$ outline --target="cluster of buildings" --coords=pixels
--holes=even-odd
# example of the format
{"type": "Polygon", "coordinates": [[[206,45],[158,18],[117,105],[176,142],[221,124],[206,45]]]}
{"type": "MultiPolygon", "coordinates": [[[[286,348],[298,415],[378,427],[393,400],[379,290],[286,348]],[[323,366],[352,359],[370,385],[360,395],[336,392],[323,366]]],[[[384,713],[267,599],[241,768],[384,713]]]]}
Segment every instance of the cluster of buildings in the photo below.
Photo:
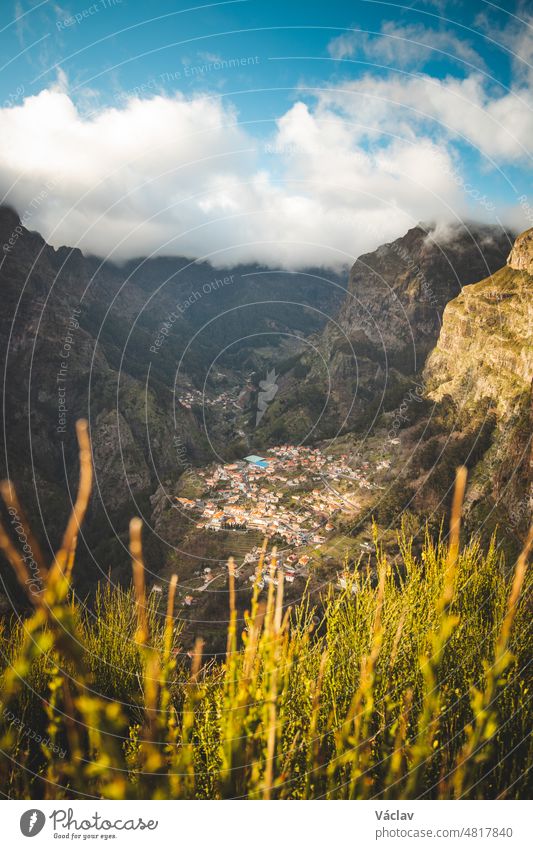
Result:
{"type": "Polygon", "coordinates": [[[182,391],[181,395],[177,398],[178,403],[187,409],[191,409],[193,405],[198,405],[212,407],[216,406],[221,408],[222,410],[226,410],[240,406],[235,399],[235,393],[229,391],[225,391],[216,396],[211,397],[197,389],[192,388],[182,391]]]}
{"type": "MultiPolygon", "coordinates": [[[[202,392],[194,387],[184,388],[180,390],[180,394],[177,398],[177,402],[182,406],[190,410],[194,405],[213,407],[218,407],[222,412],[234,411],[242,411],[246,406],[253,390],[253,386],[250,380],[253,371],[248,377],[244,387],[235,386],[216,395],[212,395],[206,391],[202,392]]],[[[219,372],[215,372],[215,377],[223,380],[226,376],[219,372]]]]}
{"type": "Polygon", "coordinates": [[[205,492],[201,497],[193,499],[177,497],[181,507],[196,516],[196,528],[217,531],[224,529],[260,532],[262,536],[272,537],[287,547],[319,546],[325,542],[325,533],[334,530],[332,519],[341,511],[352,512],[357,506],[353,500],[353,493],[339,491],[339,484],[345,490],[350,487],[372,488],[364,468],[354,469],[349,466],[346,454],[339,457],[324,454],[320,449],[300,446],[281,445],[270,450],[266,458],[253,454],[240,461],[200,470],[198,474],[205,482],[205,492]]]}
{"type": "MultiPolygon", "coordinates": [[[[235,576],[240,583],[252,585],[257,581],[260,590],[272,582],[277,585],[279,569],[283,570],[284,582],[291,585],[298,578],[307,579],[320,550],[335,527],[335,517],[341,514],[349,516],[360,510],[366,500],[364,491],[380,488],[376,472],[387,472],[391,462],[387,459],[367,461],[353,456],[326,453],[327,449],[287,445],[280,445],[269,450],[265,456],[251,454],[238,461],[195,470],[195,497],[176,496],[176,501],[200,532],[216,532],[232,530],[243,535],[231,540],[232,554],[237,554],[235,576]],[[275,575],[271,570],[269,556],[265,558],[261,574],[257,575],[257,566],[261,556],[261,538],[270,538],[269,550],[276,544],[278,552],[275,575]]],[[[194,571],[193,582],[181,604],[186,608],[198,603],[203,593],[211,590],[211,584],[227,575],[226,562],[217,562],[194,571]]],[[[357,592],[357,586],[348,570],[337,573],[337,588],[357,592]]],[[[371,542],[359,542],[362,553],[371,555],[374,549],[371,542]]]]}

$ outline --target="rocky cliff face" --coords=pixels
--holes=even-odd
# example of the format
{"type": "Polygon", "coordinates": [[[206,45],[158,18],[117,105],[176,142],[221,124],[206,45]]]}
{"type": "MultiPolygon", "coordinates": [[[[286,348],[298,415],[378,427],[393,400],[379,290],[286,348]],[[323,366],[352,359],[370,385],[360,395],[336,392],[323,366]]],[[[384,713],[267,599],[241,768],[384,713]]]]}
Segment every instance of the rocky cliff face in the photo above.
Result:
{"type": "Polygon", "coordinates": [[[533,227],[520,235],[516,240],[507,261],[508,266],[514,270],[523,271],[533,276],[533,227]]]}
{"type": "MultiPolygon", "coordinates": [[[[459,226],[442,231],[419,225],[411,229],[402,237],[359,258],[351,269],[347,296],[339,312],[316,341],[316,352],[303,357],[299,370],[306,375],[303,386],[300,374],[289,373],[282,382],[277,407],[269,411],[269,418],[284,418],[295,432],[313,428],[314,435],[332,436],[339,428],[358,428],[371,424],[381,410],[395,408],[412,376],[420,372],[439,335],[444,308],[449,301],[458,295],[462,287],[492,273],[503,265],[514,239],[509,233],[493,228],[474,226],[459,226]]],[[[264,428],[269,425],[265,416],[264,428]]]]}
{"type": "Polygon", "coordinates": [[[459,295],[445,307],[442,328],[437,344],[426,364],[424,375],[429,397],[438,402],[450,396],[459,413],[473,413],[481,407],[491,411],[496,417],[497,424],[490,449],[474,471],[472,500],[490,499],[494,507],[505,511],[508,520],[515,529],[525,528],[531,515],[531,446],[533,359],[533,228],[520,235],[515,241],[506,265],[497,272],[475,284],[464,287],[459,295]]]}
{"type": "Polygon", "coordinates": [[[533,229],[518,237],[509,256],[507,265],[492,275],[462,289],[461,293],[445,307],[442,327],[437,344],[426,365],[425,376],[430,394],[437,400],[448,394],[461,403],[474,404],[484,397],[490,399],[503,419],[513,414],[524,395],[529,393],[533,372],[533,345],[527,343],[532,340],[533,320],[533,229]]]}
{"type": "Polygon", "coordinates": [[[348,296],[340,324],[350,338],[363,333],[379,358],[389,357],[393,366],[403,365],[404,370],[418,371],[428,353],[434,346],[440,329],[442,313],[447,303],[458,294],[462,286],[485,276],[500,267],[511,243],[509,234],[492,228],[458,226],[440,232],[421,226],[417,226],[395,241],[359,258],[351,270],[348,296]]]}

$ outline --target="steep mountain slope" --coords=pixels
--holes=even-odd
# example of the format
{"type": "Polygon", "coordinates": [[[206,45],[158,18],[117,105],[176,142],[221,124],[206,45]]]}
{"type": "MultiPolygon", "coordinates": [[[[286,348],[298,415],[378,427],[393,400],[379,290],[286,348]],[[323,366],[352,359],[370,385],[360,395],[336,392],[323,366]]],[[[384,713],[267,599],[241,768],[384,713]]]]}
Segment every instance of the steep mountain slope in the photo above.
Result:
{"type": "Polygon", "coordinates": [[[4,247],[0,275],[3,303],[0,328],[4,374],[4,415],[2,441],[2,476],[13,478],[34,521],[42,519],[36,532],[54,548],[69,506],[69,487],[75,485],[77,470],[74,422],[80,415],[89,418],[95,453],[97,484],[85,535],[95,557],[82,559],[82,568],[92,574],[100,566],[107,570],[116,558],[123,561],[126,554],[124,546],[127,515],[147,509],[155,466],[172,468],[175,462],[172,442],[175,430],[200,458],[203,438],[193,417],[182,410],[177,411],[175,428],[172,416],[173,408],[171,392],[156,382],[146,388],[133,358],[121,365],[121,337],[127,334],[146,298],[138,287],[130,286],[126,294],[118,296],[109,315],[110,322],[120,314],[123,332],[110,334],[100,320],[121,288],[122,278],[113,267],[98,269],[98,262],[85,259],[79,251],[65,248],[55,251],[38,235],[21,228],[17,215],[9,209],[0,210],[0,242],[4,247]],[[147,441],[146,415],[150,420],[150,446],[147,441]]]}
{"type": "Polygon", "coordinates": [[[470,507],[476,517],[492,525],[495,519],[503,520],[514,531],[525,532],[531,519],[532,497],[532,454],[533,308],[533,228],[520,235],[515,242],[506,264],[501,270],[475,284],[464,287],[459,296],[449,303],[444,312],[442,329],[435,349],[428,359],[424,373],[426,388],[430,398],[437,402],[451,398],[459,416],[472,416],[482,408],[494,417],[495,425],[489,450],[473,470],[473,485],[470,496],[470,507]]]}
{"type": "Polygon", "coordinates": [[[359,258],[351,269],[347,296],[335,320],[330,322],[316,341],[316,354],[303,354],[295,370],[289,371],[281,382],[276,405],[272,405],[262,427],[267,441],[280,427],[301,437],[312,430],[313,436],[330,436],[340,429],[360,428],[372,423],[380,411],[393,408],[401,397],[410,376],[420,372],[437,339],[445,306],[465,286],[502,267],[512,242],[510,234],[494,228],[458,226],[443,232],[419,225],[397,240],[359,258]]]}

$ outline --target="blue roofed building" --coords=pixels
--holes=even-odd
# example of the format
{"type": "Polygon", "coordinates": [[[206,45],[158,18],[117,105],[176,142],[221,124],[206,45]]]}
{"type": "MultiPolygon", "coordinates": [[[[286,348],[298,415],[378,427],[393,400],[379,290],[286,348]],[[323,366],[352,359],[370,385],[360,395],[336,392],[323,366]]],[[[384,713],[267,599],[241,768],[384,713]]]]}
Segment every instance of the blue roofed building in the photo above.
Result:
{"type": "Polygon", "coordinates": [[[267,468],[269,464],[267,460],[257,455],[250,455],[244,458],[246,462],[250,463],[251,465],[255,465],[263,468],[267,468]]]}

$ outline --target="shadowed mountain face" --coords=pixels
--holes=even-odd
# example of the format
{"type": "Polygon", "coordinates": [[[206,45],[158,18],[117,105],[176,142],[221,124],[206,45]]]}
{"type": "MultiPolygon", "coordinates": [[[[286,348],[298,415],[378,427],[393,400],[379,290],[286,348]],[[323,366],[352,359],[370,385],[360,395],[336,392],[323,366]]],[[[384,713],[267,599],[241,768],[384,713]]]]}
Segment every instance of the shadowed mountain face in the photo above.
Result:
{"type": "Polygon", "coordinates": [[[418,226],[408,231],[406,235],[359,258],[350,272],[349,295],[343,308],[341,326],[354,345],[363,336],[377,359],[407,373],[418,372],[438,337],[443,311],[447,303],[458,294],[463,286],[487,276],[501,267],[512,244],[512,234],[494,229],[462,226],[449,229],[441,233],[418,226]]]}
{"type": "Polygon", "coordinates": [[[302,439],[310,431],[315,436],[331,436],[338,431],[370,425],[382,410],[393,409],[413,376],[420,372],[439,335],[444,308],[465,286],[487,276],[503,266],[513,242],[512,234],[493,228],[459,226],[444,232],[417,226],[395,241],[359,258],[351,269],[347,296],[335,320],[330,322],[316,340],[317,355],[304,353],[295,369],[286,374],[280,385],[276,406],[263,424],[264,439],[268,441],[277,428],[302,439]],[[283,424],[274,421],[277,413],[281,414],[283,424]]]}
{"type": "Polygon", "coordinates": [[[74,424],[78,417],[88,417],[94,449],[96,488],[84,536],[92,552],[82,561],[89,577],[127,559],[125,543],[128,518],[137,513],[150,520],[150,498],[161,481],[175,481],[188,466],[212,461],[215,451],[231,452],[236,430],[234,401],[248,385],[250,373],[301,350],[306,336],[319,331],[339,307],[345,292],[341,278],[323,270],[294,273],[252,266],[221,270],[182,258],[141,260],[119,267],[66,247],[54,250],[37,234],[24,229],[14,211],[0,207],[0,282],[3,302],[0,320],[0,339],[5,376],[2,475],[15,480],[31,515],[40,519],[39,533],[52,548],[57,545],[69,501],[77,476],[74,424]],[[220,396],[224,397],[225,408],[211,402],[220,396]],[[194,399],[189,405],[177,402],[183,396],[194,399]]]}

